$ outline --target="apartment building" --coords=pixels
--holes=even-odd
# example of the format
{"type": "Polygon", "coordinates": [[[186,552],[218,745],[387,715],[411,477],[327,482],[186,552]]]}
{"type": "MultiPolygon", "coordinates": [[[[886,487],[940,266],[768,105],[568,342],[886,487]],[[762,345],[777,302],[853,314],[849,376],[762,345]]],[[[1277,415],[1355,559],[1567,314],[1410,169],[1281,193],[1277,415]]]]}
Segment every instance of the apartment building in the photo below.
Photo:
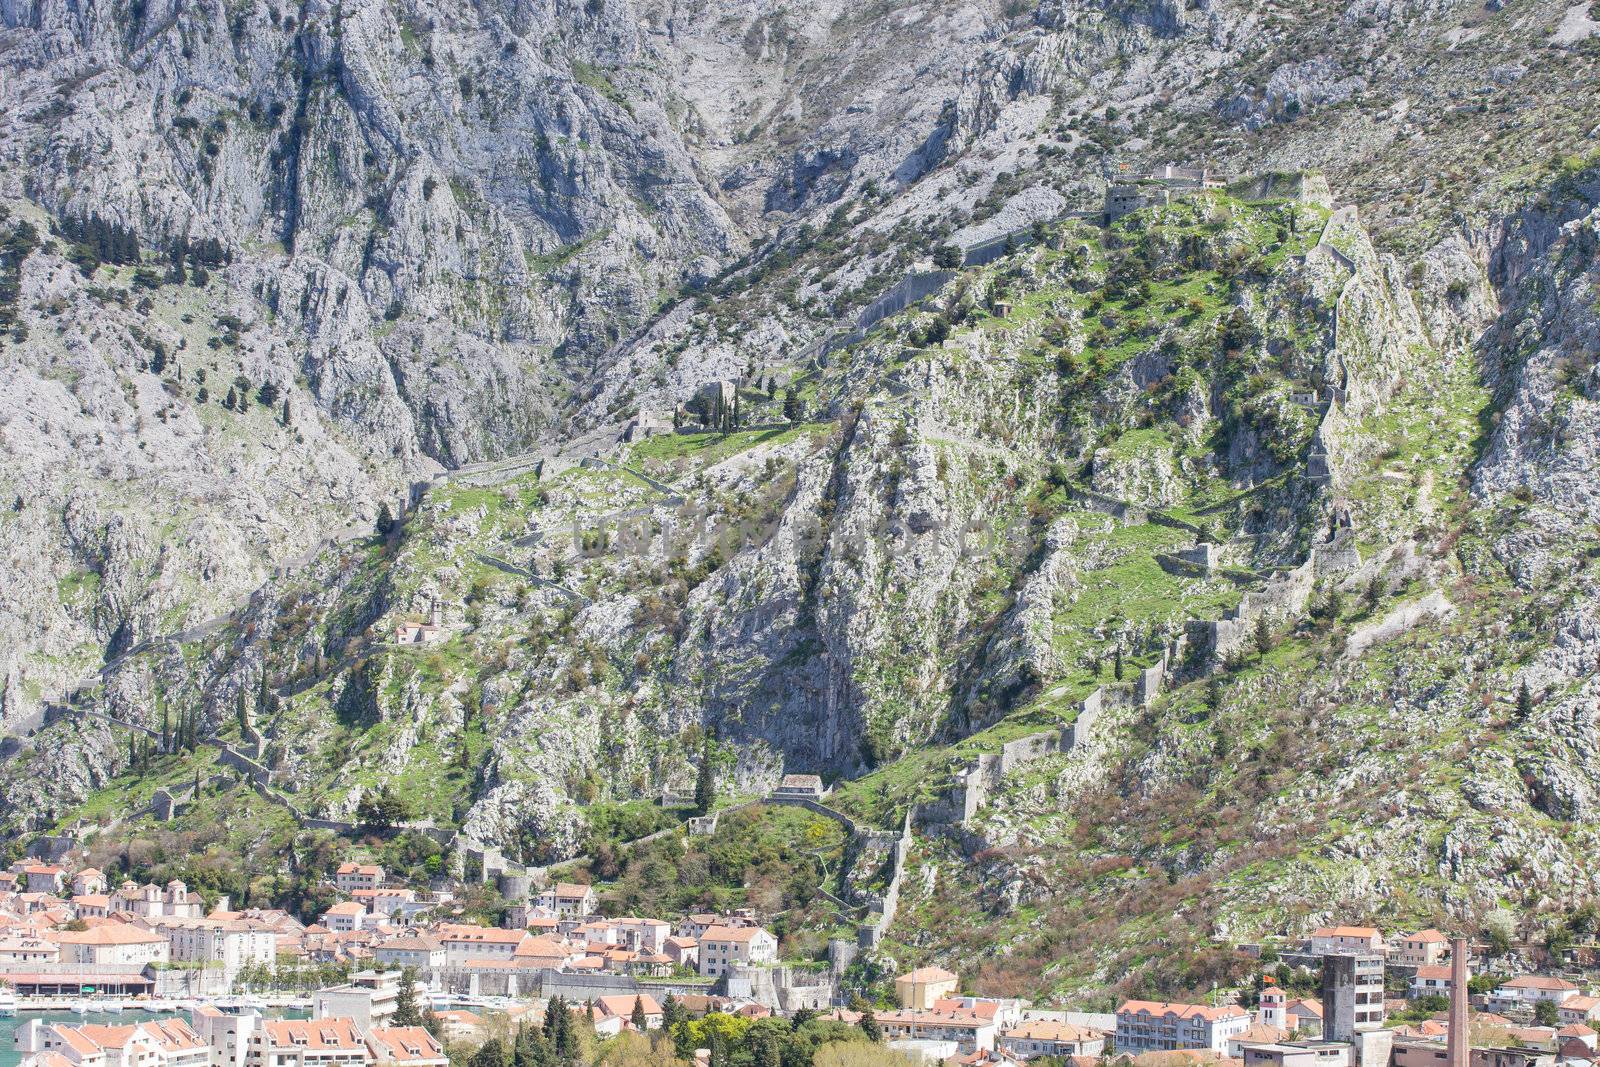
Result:
{"type": "Polygon", "coordinates": [[[734,965],[772,963],[777,959],[777,939],[761,927],[734,928],[714,926],[705,930],[699,941],[699,974],[714,977],[724,974],[734,965]]]}
{"type": "Polygon", "coordinates": [[[367,1067],[369,1053],[354,1021],[349,1018],[320,1018],[311,1020],[264,1020],[252,1033],[244,1067],[367,1067]]]}
{"type": "Polygon", "coordinates": [[[422,1026],[405,1026],[401,1027],[379,1027],[371,1029],[366,1035],[365,1041],[372,1063],[378,1067],[449,1067],[449,1060],[442,1045],[422,1026]]]}
{"type": "Polygon", "coordinates": [[[1189,1049],[1203,1049],[1226,1055],[1229,1039],[1246,1029],[1251,1023],[1249,1014],[1238,1006],[1216,1007],[1188,1004],[1130,1000],[1119,1006],[1116,1012],[1115,1046],[1118,1052],[1136,1055],[1143,1052],[1189,1049]]]}

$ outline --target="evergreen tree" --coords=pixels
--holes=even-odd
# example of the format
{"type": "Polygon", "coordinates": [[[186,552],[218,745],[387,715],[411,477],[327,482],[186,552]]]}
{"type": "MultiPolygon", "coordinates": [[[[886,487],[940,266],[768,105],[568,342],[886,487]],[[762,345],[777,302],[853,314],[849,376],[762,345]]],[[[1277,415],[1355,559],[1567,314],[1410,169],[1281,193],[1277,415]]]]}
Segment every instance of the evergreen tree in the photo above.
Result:
{"type": "Polygon", "coordinates": [[[697,772],[695,791],[695,805],[698,814],[703,816],[709,813],[714,805],[716,789],[712,753],[713,731],[708,730],[704,735],[700,762],[697,772]]]}
{"type": "Polygon", "coordinates": [[[790,423],[800,422],[801,404],[797,393],[794,387],[786,388],[783,404],[783,418],[790,423]]]}
{"type": "Polygon", "coordinates": [[[386,500],[380,506],[376,521],[376,530],[379,535],[387,537],[394,531],[396,524],[393,514],[386,500]]]}
{"type": "Polygon", "coordinates": [[[645,1033],[647,1029],[647,1016],[642,1001],[642,996],[636,995],[630,1018],[630,1022],[639,1033],[645,1033]]]}
{"type": "Polygon", "coordinates": [[[1114,648],[1114,655],[1113,668],[1114,678],[1118,681],[1123,680],[1124,674],[1123,653],[1120,643],[1114,648]]]}
{"type": "Polygon", "coordinates": [[[777,1041],[770,1032],[763,1030],[751,1032],[749,1036],[749,1049],[751,1056],[752,1067],[781,1067],[781,1056],[777,1041]]]}
{"type": "Polygon", "coordinates": [[[668,992],[662,1003],[663,1019],[663,1029],[670,1031],[681,1021],[685,1020],[686,1014],[673,993],[668,992]]]}
{"type": "Polygon", "coordinates": [[[1532,695],[1527,680],[1523,679],[1519,688],[1516,700],[1516,709],[1518,722],[1527,722],[1531,717],[1534,705],[1532,695]]]}
{"type": "Polygon", "coordinates": [[[468,1061],[468,1067],[507,1067],[509,1060],[504,1043],[498,1038],[492,1038],[487,1041],[474,1053],[468,1061]]]}
{"type": "Polygon", "coordinates": [[[289,398],[286,397],[283,401],[282,408],[282,412],[280,421],[283,426],[288,427],[291,423],[291,406],[289,398]]]}
{"type": "Polygon", "coordinates": [[[1265,615],[1260,615],[1257,620],[1254,632],[1254,642],[1258,657],[1262,658],[1272,649],[1272,633],[1269,621],[1265,615]]]}
{"type": "Polygon", "coordinates": [[[883,1031],[869,1006],[862,1014],[858,1024],[871,1042],[879,1043],[883,1042],[883,1031]]]}
{"type": "Polygon", "coordinates": [[[559,1034],[554,1050],[556,1057],[565,1063],[573,1063],[578,1059],[581,1050],[578,1032],[572,1011],[563,1002],[560,1014],[559,1034]]]}
{"type": "Polygon", "coordinates": [[[524,1025],[519,1027],[513,1055],[513,1067],[548,1067],[552,1059],[549,1046],[540,1030],[531,1026],[524,1025]]]}
{"type": "Polygon", "coordinates": [[[557,1045],[560,1034],[560,1021],[565,1011],[565,1003],[563,998],[558,995],[548,1000],[543,1023],[543,1035],[546,1042],[553,1047],[557,1045]]]}
{"type": "Polygon", "coordinates": [[[416,967],[408,966],[402,970],[393,1019],[396,1026],[418,1026],[423,1024],[423,1018],[416,999],[415,990],[418,975],[416,967]]]}
{"type": "Polygon", "coordinates": [[[223,406],[230,411],[235,409],[236,405],[236,392],[234,388],[230,386],[223,402],[223,406]]]}

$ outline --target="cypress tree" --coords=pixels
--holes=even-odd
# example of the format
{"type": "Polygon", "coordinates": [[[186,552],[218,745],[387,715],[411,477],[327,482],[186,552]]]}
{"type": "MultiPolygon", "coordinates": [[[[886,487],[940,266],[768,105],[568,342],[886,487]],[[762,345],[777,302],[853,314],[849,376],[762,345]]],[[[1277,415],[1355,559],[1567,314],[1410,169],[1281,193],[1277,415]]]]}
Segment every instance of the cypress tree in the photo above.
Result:
{"type": "Polygon", "coordinates": [[[423,1019],[416,1000],[415,989],[417,978],[417,968],[408,966],[402,969],[399,989],[397,995],[394,1016],[396,1026],[415,1026],[422,1025],[423,1019]]]}
{"type": "Polygon", "coordinates": [[[630,1020],[637,1032],[644,1033],[647,1029],[647,1016],[642,1001],[642,995],[636,995],[635,1002],[631,1013],[630,1020]]]}
{"type": "Polygon", "coordinates": [[[1516,707],[1517,717],[1520,722],[1526,722],[1530,719],[1533,709],[1533,699],[1526,679],[1524,679],[1520,686],[1516,700],[1516,707]]]}
{"type": "Polygon", "coordinates": [[[557,995],[548,1001],[543,1022],[544,1038],[552,1047],[556,1045],[558,1040],[560,1027],[559,1020],[565,1010],[563,997],[557,995]]]}
{"type": "Polygon", "coordinates": [[[556,1057],[565,1062],[575,1062],[580,1054],[579,1038],[572,1013],[563,1001],[559,1014],[560,1018],[559,1034],[555,1049],[556,1057]]]}
{"type": "Polygon", "coordinates": [[[877,1043],[881,1043],[883,1039],[883,1031],[869,1006],[863,1013],[859,1022],[860,1029],[864,1032],[870,1041],[877,1043]]]}
{"type": "Polygon", "coordinates": [[[709,813],[715,801],[715,781],[712,760],[712,751],[713,731],[708,730],[704,735],[700,762],[697,774],[695,793],[695,805],[698,814],[704,815],[709,813]]]}

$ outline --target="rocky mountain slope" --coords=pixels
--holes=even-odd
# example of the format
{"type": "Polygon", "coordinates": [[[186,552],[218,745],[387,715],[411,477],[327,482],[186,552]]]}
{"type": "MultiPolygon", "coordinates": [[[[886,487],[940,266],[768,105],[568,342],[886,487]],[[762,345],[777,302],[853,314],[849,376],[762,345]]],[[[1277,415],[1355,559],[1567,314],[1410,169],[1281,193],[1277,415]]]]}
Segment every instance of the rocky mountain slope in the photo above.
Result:
{"type": "Polygon", "coordinates": [[[1084,697],[1156,669],[1161,698],[1110,704],[1091,745],[1031,763],[957,831],[920,826],[887,951],[982,965],[994,986],[1092,992],[1122,981],[1167,990],[1208,982],[1207,946],[1355,913],[1476,920],[1506,901],[1555,912],[1592,893],[1583,820],[1594,801],[1592,621],[1600,182],[1588,150],[1600,39],[1586,5],[1117,3],[688,8],[593,1],[580,8],[358,3],[255,8],[0,2],[6,407],[5,721],[25,736],[52,695],[93,674],[77,708],[7,748],[5,827],[137,833],[154,790],[220,771],[259,779],[194,814],[346,821],[387,783],[425,818],[537,864],[575,857],[620,810],[660,824],[660,793],[685,788],[708,751],[729,794],[760,794],[785,767],[840,777],[839,804],[889,830],[972,757],[1078,715],[1084,697]],[[1166,159],[1204,159],[1240,180],[1102,224],[1105,179],[1166,159]],[[766,428],[616,441],[627,419],[659,419],[699,395],[766,428]],[[1177,914],[1195,971],[1155,974],[1148,953],[1177,914]],[[418,647],[396,639],[437,607],[445,639],[418,647]],[[381,502],[404,521],[369,535],[381,502]],[[530,462],[450,469],[530,451],[530,462]]]}

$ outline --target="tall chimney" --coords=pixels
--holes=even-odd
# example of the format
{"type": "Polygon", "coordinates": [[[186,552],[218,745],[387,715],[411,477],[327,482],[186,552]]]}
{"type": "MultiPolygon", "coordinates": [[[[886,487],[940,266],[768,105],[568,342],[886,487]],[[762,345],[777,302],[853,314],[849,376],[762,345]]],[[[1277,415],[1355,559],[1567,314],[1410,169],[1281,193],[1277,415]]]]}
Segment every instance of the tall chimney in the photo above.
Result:
{"type": "Polygon", "coordinates": [[[1451,989],[1448,1016],[1447,1055],[1447,1067],[1468,1067],[1470,1055],[1470,1040],[1468,1032],[1468,950],[1466,938],[1455,937],[1450,940],[1451,962],[1451,989]]]}

